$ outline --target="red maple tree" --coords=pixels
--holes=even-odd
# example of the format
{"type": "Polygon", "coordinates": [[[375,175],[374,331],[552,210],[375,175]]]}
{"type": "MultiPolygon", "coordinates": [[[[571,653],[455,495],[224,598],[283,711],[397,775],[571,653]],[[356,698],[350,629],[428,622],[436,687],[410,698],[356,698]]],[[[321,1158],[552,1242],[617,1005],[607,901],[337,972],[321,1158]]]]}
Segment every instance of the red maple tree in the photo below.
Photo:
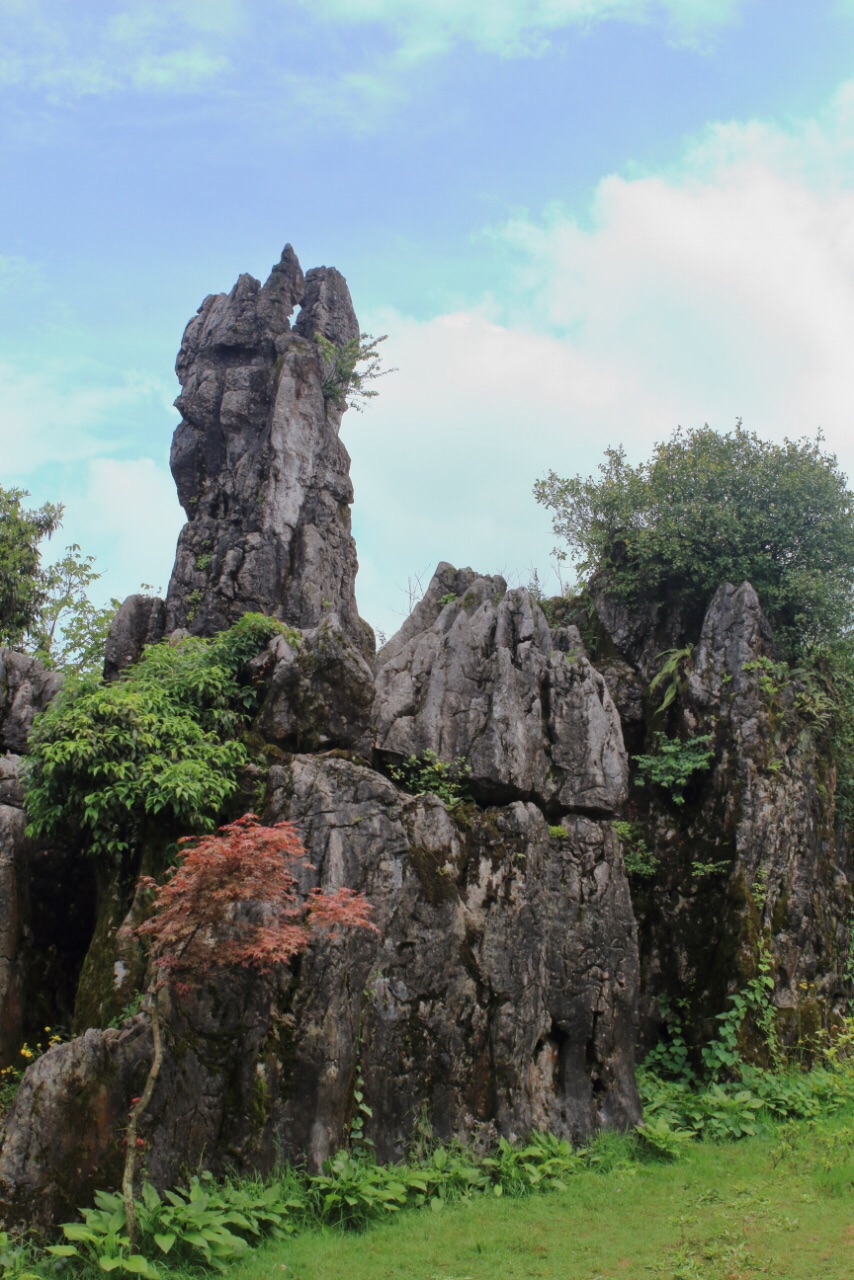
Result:
{"type": "Polygon", "coordinates": [[[153,959],[164,980],[188,987],[212,971],[240,966],[266,973],[303,951],[316,928],[364,927],[376,931],[369,918],[371,907],[362,894],[343,887],[331,893],[316,888],[302,901],[293,869],[298,862],[310,867],[304,846],[293,823],[282,822],[269,827],[261,826],[255,814],[247,814],[211,835],[182,839],[178,862],[161,885],[146,876],[139,883],[154,892],[152,917],[137,929],[139,934],[151,938],[153,959]]]}
{"type": "Polygon", "coordinates": [[[318,928],[362,927],[377,932],[369,918],[372,908],[362,894],[343,887],[331,892],[315,889],[302,899],[294,872],[297,862],[310,867],[304,845],[293,823],[283,822],[263,827],[251,812],[210,835],[181,839],[177,863],[167,874],[163,884],[144,876],[138,883],[153,892],[152,915],[136,932],[151,941],[151,957],[159,976],[149,985],[146,1003],[152,1026],[153,1058],[140,1098],[133,1099],[126,1135],[126,1153],[122,1187],[128,1236],[133,1247],[137,1233],[133,1188],[138,1152],[137,1126],[150,1101],[163,1059],[163,1041],[157,996],[164,987],[171,986],[180,994],[190,992],[204,978],[241,966],[264,974],[302,953],[318,928]]]}

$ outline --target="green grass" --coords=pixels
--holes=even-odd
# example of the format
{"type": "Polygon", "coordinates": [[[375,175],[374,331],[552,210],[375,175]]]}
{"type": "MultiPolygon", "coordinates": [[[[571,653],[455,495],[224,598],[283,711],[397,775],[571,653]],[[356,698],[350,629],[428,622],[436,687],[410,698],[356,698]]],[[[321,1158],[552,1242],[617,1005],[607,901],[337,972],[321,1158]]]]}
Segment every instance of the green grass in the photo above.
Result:
{"type": "Polygon", "coordinates": [[[228,1271],[226,1280],[520,1280],[534,1276],[546,1280],[631,1280],[659,1276],[669,1280],[854,1280],[854,1111],[816,1122],[792,1122],[740,1143],[693,1143],[677,1163],[633,1162],[619,1158],[629,1147],[613,1140],[605,1145],[603,1165],[575,1175],[567,1191],[533,1195],[523,1200],[481,1199],[431,1210],[404,1213],[359,1235],[324,1229],[260,1248],[228,1271]]]}

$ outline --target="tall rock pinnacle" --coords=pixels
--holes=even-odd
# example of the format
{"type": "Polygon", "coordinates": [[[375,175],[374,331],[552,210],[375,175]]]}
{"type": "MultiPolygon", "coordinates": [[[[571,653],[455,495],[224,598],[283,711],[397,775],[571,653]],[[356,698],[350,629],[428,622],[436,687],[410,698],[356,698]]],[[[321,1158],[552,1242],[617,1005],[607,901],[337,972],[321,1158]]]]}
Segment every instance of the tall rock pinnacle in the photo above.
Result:
{"type": "Polygon", "coordinates": [[[372,644],[369,629],[359,618],[353,589],[358,564],[350,524],[351,485],[348,453],[339,438],[342,409],[322,394],[323,362],[316,334],[340,346],[360,335],[346,281],[334,268],[318,267],[304,275],[292,247],[287,245],[265,284],[242,274],[230,293],[207,297],[186,328],[175,367],[183,389],[175,403],[183,417],[174,434],[170,464],[187,521],[180,535],[167,598],[167,631],[182,626],[197,634],[214,634],[250,610],[264,612],[298,627],[312,627],[327,619],[334,621],[362,647],[372,644]],[[293,327],[290,320],[297,306],[301,309],[293,327]]]}

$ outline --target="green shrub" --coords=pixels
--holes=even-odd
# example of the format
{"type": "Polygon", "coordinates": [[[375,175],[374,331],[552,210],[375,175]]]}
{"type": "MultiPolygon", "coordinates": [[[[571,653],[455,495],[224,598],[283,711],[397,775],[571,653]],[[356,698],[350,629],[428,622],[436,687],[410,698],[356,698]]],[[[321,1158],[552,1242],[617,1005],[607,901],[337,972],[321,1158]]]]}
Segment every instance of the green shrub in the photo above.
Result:
{"type": "Polygon", "coordinates": [[[454,808],[466,798],[465,779],[471,771],[470,767],[461,756],[452,761],[444,761],[433,751],[429,749],[420,757],[412,755],[398,764],[389,767],[389,774],[395,782],[412,795],[435,794],[450,808],[454,808]]]}
{"type": "Polygon", "coordinates": [[[536,500],[553,511],[553,529],[579,557],[581,574],[600,573],[608,589],[626,601],[661,600],[674,591],[688,610],[701,614],[715,590],[724,582],[751,581],[788,657],[849,630],[854,616],[854,501],[834,456],[822,452],[822,439],[771,443],[743,429],[740,421],[733,432],[719,433],[709,428],[676,431],[668,441],[656,445],[650,460],[635,467],[628,464],[623,449],[607,449],[598,477],[562,479],[552,472],[535,486],[536,500]]]}
{"type": "Polygon", "coordinates": [[[695,774],[709,769],[715,753],[711,745],[712,738],[711,734],[697,736],[686,740],[670,739],[662,732],[656,732],[653,739],[654,755],[635,755],[633,759],[637,765],[636,785],[643,786],[648,782],[658,786],[668,792],[673,803],[677,805],[684,804],[683,790],[695,774]]]}
{"type": "Polygon", "coordinates": [[[623,848],[625,870],[630,879],[646,879],[654,876],[658,868],[658,859],[654,852],[647,846],[641,825],[636,822],[617,820],[612,823],[614,831],[620,840],[623,848]]]}
{"type": "Polygon", "coordinates": [[[321,386],[324,399],[339,408],[350,407],[359,412],[363,410],[365,401],[378,395],[378,391],[365,385],[396,370],[382,368],[382,362],[378,350],[379,344],[387,340],[387,334],[377,338],[365,333],[339,346],[317,332],[314,336],[320,351],[322,365],[321,386]]]}
{"type": "Polygon", "coordinates": [[[167,641],[147,648],[139,662],[110,684],[93,674],[69,678],[60,694],[36,720],[31,737],[26,791],[31,835],[81,835],[92,853],[118,857],[155,825],[168,831],[209,832],[238,786],[238,773],[249,757],[237,734],[257,704],[258,690],[242,677],[246,662],[262,650],[274,634],[290,633],[279,621],[257,614],[248,614],[227,631],[211,639],[188,636],[175,645],[167,641]]]}

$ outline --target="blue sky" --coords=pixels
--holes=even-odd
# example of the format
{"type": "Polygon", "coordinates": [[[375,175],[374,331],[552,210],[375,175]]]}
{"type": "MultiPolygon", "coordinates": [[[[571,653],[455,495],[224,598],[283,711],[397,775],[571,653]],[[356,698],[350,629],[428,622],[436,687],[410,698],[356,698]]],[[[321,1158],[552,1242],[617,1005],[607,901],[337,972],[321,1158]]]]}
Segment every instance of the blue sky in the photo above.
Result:
{"type": "Polygon", "coordinates": [[[353,460],[360,611],[389,634],[407,611],[408,587],[445,559],[526,583],[534,570],[555,589],[548,516],[532,500],[531,485],[549,466],[564,474],[593,471],[605,447],[622,443],[636,462],[679,424],[729,429],[738,417],[764,437],[813,435],[820,427],[848,473],[854,475],[854,0],[371,0],[0,0],[0,145],[5,197],[0,206],[0,481],[67,504],[58,549],[73,539],[99,558],[104,596],[129,594],[142,581],[165,587],[182,518],[167,467],[177,388],[172,368],[183,328],[207,293],[228,290],[242,270],[263,278],[289,240],[305,267],[333,263],[347,276],[363,328],[388,335],[387,361],[397,367],[365,414],[347,413],[342,433],[353,460]]]}

